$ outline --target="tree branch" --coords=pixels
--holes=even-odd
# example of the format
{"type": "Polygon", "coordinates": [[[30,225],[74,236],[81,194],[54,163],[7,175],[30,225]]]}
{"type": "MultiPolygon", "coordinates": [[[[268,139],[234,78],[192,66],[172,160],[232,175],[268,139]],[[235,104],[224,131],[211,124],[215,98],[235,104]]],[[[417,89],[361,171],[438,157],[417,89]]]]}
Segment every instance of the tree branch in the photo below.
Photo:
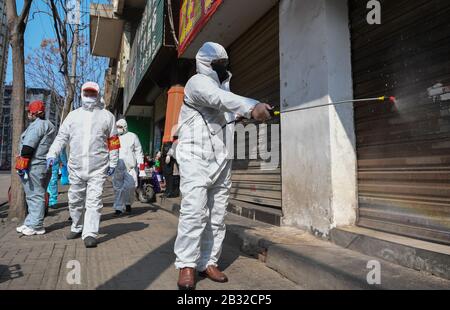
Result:
{"type": "Polygon", "coordinates": [[[24,2],[22,10],[20,16],[18,16],[18,22],[17,27],[19,27],[19,29],[25,29],[25,25],[30,11],[31,5],[33,0],[24,0],[24,2]]]}
{"type": "Polygon", "coordinates": [[[33,12],[32,15],[32,19],[34,19],[36,14],[42,14],[40,13],[44,14],[49,15],[47,16],[52,17],[52,14],[48,13],[50,12],[39,10],[37,10],[33,12]]]}
{"type": "Polygon", "coordinates": [[[6,12],[8,17],[8,21],[11,18],[17,18],[17,10],[16,1],[14,0],[7,0],[7,8],[6,12]]]}

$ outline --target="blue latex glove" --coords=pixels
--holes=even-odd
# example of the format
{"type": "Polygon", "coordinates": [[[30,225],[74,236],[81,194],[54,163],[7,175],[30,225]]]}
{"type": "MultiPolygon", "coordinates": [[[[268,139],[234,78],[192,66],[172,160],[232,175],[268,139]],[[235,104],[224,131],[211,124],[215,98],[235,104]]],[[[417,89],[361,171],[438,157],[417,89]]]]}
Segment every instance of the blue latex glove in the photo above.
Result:
{"type": "Polygon", "coordinates": [[[108,177],[109,176],[112,176],[114,173],[115,172],[115,168],[110,167],[107,172],[108,177]]]}
{"type": "Polygon", "coordinates": [[[28,171],[24,169],[22,170],[17,170],[17,173],[19,176],[23,181],[28,179],[28,171]]]}
{"type": "Polygon", "coordinates": [[[47,171],[52,165],[53,167],[53,165],[56,160],[55,158],[51,157],[52,158],[48,158],[46,162],[47,166],[47,171]]]}

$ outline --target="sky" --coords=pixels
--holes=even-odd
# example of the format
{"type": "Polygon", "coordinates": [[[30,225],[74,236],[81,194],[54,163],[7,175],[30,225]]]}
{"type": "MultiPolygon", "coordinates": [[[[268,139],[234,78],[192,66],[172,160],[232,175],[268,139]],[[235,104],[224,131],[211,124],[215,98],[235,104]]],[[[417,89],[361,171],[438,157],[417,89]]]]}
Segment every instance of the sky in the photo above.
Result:
{"type": "MultiPolygon", "coordinates": [[[[46,38],[55,38],[55,33],[53,27],[52,17],[44,13],[38,13],[41,11],[48,11],[48,7],[43,0],[34,0],[32,5],[28,22],[25,34],[25,59],[28,54],[32,53],[35,48],[39,47],[42,40],[46,38]]],[[[92,0],[80,0],[82,7],[82,21],[85,25],[89,23],[89,15],[87,14],[89,5],[92,0]]],[[[11,85],[12,77],[12,53],[10,48],[8,55],[8,62],[6,78],[6,83],[11,85]]],[[[16,0],[18,13],[19,15],[23,5],[23,0],[16,0]]],[[[90,51],[89,46],[81,47],[81,52],[87,53],[90,51]]],[[[104,3],[109,2],[106,0],[94,0],[95,3],[104,3]]],[[[89,28],[85,27],[85,31],[88,36],[89,28]]]]}

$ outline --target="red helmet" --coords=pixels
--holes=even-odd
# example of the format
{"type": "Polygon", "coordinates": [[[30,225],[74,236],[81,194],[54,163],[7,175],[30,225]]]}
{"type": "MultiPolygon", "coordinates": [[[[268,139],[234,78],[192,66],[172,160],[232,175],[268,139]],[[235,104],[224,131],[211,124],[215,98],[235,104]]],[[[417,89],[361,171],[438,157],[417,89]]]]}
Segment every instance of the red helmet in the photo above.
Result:
{"type": "Polygon", "coordinates": [[[36,101],[31,102],[28,106],[27,110],[32,114],[37,114],[43,112],[45,112],[45,104],[44,102],[40,100],[36,100],[36,101]]]}

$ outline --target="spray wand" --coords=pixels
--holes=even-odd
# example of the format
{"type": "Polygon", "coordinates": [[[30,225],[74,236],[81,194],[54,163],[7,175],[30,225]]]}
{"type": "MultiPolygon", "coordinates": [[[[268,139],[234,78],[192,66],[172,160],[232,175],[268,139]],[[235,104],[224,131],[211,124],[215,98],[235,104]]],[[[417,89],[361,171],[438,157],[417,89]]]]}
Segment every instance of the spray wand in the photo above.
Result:
{"type": "Polygon", "coordinates": [[[281,115],[281,113],[286,113],[296,111],[300,111],[313,109],[322,107],[331,106],[335,106],[348,103],[367,102],[375,101],[378,102],[384,102],[387,100],[393,104],[396,104],[396,97],[392,96],[388,97],[389,96],[380,96],[382,97],[368,98],[356,99],[340,101],[335,102],[316,106],[299,108],[289,109],[291,110],[282,111],[270,110],[270,113],[272,117],[276,117],[281,115]]]}
{"type": "MultiPolygon", "coordinates": [[[[296,111],[300,111],[314,109],[322,107],[331,106],[335,106],[348,103],[367,102],[384,102],[388,99],[391,104],[396,104],[396,97],[392,96],[380,96],[382,97],[369,98],[355,99],[340,101],[335,102],[316,106],[299,108],[296,108],[284,111],[278,111],[273,109],[269,110],[271,117],[279,117],[282,113],[286,113],[296,111]]],[[[227,126],[231,124],[235,124],[239,123],[243,121],[242,119],[238,120],[234,120],[229,122],[222,126],[222,130],[227,126]]],[[[203,116],[198,110],[194,108],[196,110],[203,116]]]]}

